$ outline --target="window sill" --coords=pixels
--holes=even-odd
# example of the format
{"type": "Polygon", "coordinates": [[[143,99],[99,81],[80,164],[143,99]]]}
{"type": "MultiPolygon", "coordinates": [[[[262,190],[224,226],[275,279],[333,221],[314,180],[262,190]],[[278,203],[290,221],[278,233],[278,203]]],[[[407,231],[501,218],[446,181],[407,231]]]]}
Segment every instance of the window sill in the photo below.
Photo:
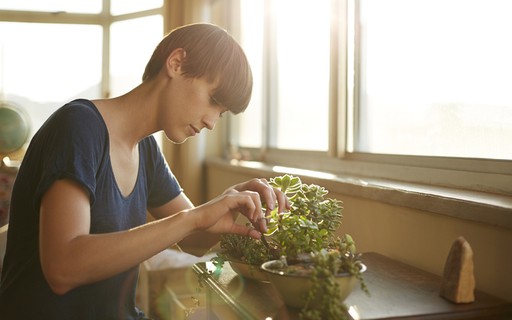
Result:
{"type": "Polygon", "coordinates": [[[383,179],[376,179],[363,177],[331,174],[325,172],[306,170],[288,167],[276,166],[255,161],[240,161],[234,160],[230,161],[218,158],[207,159],[207,165],[254,176],[270,177],[287,173],[299,176],[309,181],[323,186],[332,192],[373,200],[388,204],[416,209],[460,219],[483,223],[508,229],[512,229],[512,197],[488,193],[401,182],[383,179]]]}

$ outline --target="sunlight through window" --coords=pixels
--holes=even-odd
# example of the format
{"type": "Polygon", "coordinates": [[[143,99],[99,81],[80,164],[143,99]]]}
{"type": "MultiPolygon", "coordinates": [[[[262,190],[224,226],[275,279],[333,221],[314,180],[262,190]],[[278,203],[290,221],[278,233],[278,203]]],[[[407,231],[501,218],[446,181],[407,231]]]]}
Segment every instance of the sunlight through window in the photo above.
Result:
{"type": "Polygon", "coordinates": [[[330,71],[330,1],[326,0],[316,1],[313,7],[310,1],[300,0],[256,1],[246,0],[242,2],[242,44],[247,54],[254,72],[255,88],[251,105],[239,122],[239,144],[246,147],[258,147],[262,145],[262,130],[269,132],[266,143],[273,148],[326,151],[328,147],[329,83],[330,71]]]}
{"type": "Polygon", "coordinates": [[[506,148],[512,135],[512,49],[512,21],[510,17],[512,2],[496,0],[482,2],[477,0],[423,1],[394,0],[390,1],[361,1],[361,27],[362,33],[361,62],[362,66],[359,129],[356,151],[379,153],[508,159],[512,159],[512,148],[506,148]]]}

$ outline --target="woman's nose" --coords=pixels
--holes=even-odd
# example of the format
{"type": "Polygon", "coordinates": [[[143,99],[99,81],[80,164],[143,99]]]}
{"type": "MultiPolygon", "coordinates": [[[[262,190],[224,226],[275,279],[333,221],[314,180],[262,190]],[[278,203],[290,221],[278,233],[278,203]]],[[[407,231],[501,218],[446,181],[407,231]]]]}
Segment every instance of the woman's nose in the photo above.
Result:
{"type": "Polygon", "coordinates": [[[217,119],[213,119],[209,118],[211,119],[207,119],[203,121],[203,122],[205,126],[208,130],[213,130],[215,126],[217,119]]]}

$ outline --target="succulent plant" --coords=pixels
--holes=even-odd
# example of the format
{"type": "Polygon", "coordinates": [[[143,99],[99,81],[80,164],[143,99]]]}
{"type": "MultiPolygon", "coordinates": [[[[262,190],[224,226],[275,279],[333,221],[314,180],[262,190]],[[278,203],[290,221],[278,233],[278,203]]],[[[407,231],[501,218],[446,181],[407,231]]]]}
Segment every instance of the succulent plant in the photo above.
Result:
{"type": "Polygon", "coordinates": [[[262,236],[270,243],[268,248],[262,241],[239,235],[223,235],[220,242],[223,253],[227,258],[234,258],[252,264],[260,264],[266,261],[285,256],[292,261],[302,254],[317,251],[328,247],[336,240],[335,233],[342,223],[342,201],[326,197],[328,191],[323,187],[313,184],[303,184],[299,177],[288,175],[271,178],[269,183],[274,187],[279,189],[289,198],[291,205],[289,212],[279,213],[276,207],[267,217],[268,231],[262,236]]]}
{"type": "Polygon", "coordinates": [[[270,185],[281,190],[288,198],[291,204],[290,211],[279,213],[277,208],[266,215],[268,231],[262,236],[262,241],[244,236],[228,234],[221,237],[220,245],[222,250],[214,262],[219,268],[225,260],[236,259],[259,267],[262,263],[272,260],[281,260],[284,272],[306,272],[310,274],[314,284],[311,291],[304,297],[304,307],[300,313],[301,319],[343,319],[347,310],[339,294],[339,288],[333,279],[337,274],[348,273],[360,280],[361,288],[368,293],[367,289],[362,277],[360,254],[356,254],[355,243],[351,236],[345,233],[341,238],[337,234],[342,223],[343,213],[342,201],[327,197],[328,192],[325,188],[315,184],[304,184],[299,177],[290,175],[276,176],[269,180],[270,185]],[[310,302],[321,295],[322,305],[316,306],[310,302]]]}

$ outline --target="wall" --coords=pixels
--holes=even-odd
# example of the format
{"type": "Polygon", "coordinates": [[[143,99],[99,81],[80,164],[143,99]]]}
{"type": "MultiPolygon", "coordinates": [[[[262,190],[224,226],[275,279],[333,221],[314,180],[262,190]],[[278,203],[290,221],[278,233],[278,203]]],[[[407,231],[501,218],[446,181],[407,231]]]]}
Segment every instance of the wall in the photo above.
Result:
{"type": "MultiPolygon", "coordinates": [[[[471,245],[474,252],[475,276],[478,289],[505,299],[512,302],[512,277],[508,276],[509,270],[512,270],[512,232],[508,229],[491,226],[481,223],[458,219],[403,207],[395,206],[371,200],[331,192],[330,195],[344,201],[344,219],[340,232],[351,234],[356,242],[358,252],[377,252],[427,271],[440,275],[442,274],[445,261],[453,241],[459,236],[464,236],[471,245]]],[[[210,200],[231,185],[257,176],[268,178],[277,174],[253,170],[243,170],[227,166],[221,166],[210,163],[207,167],[206,173],[207,185],[207,196],[210,200]]],[[[303,178],[304,182],[309,182],[307,178],[303,178]]]]}

